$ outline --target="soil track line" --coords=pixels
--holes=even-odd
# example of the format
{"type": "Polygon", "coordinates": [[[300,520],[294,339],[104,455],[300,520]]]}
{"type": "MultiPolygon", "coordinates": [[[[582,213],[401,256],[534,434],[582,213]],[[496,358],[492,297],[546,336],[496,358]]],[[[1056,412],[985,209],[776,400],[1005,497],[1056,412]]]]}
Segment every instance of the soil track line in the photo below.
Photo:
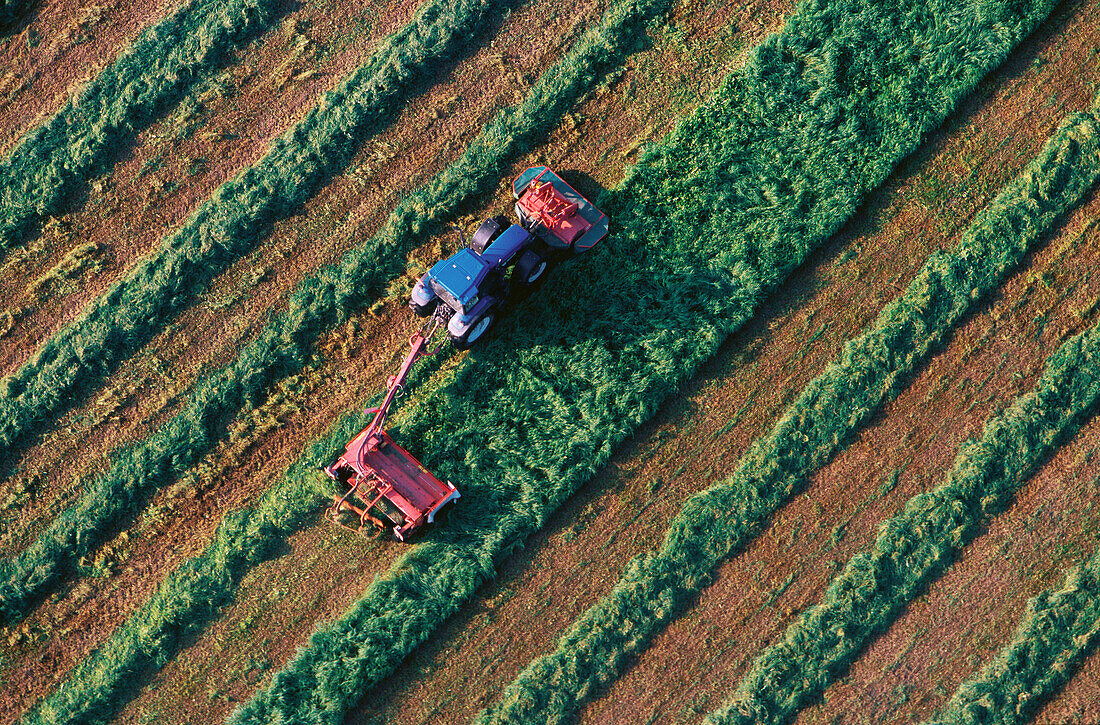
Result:
{"type": "MultiPolygon", "coordinates": [[[[987,68],[955,69],[959,59],[995,65],[1019,37],[996,51],[969,33],[967,43],[982,43],[988,54],[950,51],[937,38],[934,65],[949,55],[942,87],[931,81],[922,90],[944,98],[927,117],[890,116],[900,127],[879,128],[892,139],[886,151],[874,138],[845,136],[847,152],[868,159],[840,161],[835,145],[801,138],[800,134],[831,133],[833,125],[817,126],[802,114],[807,110],[793,99],[777,120],[765,107],[741,106],[742,96],[773,98],[755,85],[759,78],[790,78],[798,88],[797,73],[770,68],[794,59],[779,50],[786,40],[816,47],[828,40],[813,35],[813,29],[838,27],[814,13],[842,13],[853,8],[806,6],[805,25],[788,20],[788,31],[756,51],[760,65],[747,64],[744,76],[736,73],[701,111],[685,120],[662,146],[647,156],[621,188],[604,201],[612,218],[628,218],[638,226],[625,231],[555,278],[572,292],[556,298],[549,282],[532,303],[503,324],[499,337],[467,360],[453,383],[421,402],[400,432],[406,440],[431,442],[413,447],[442,475],[466,477],[473,502],[454,510],[449,521],[377,583],[340,621],[315,633],[308,648],[274,678],[272,688],[238,712],[240,722],[281,716],[331,717],[362,677],[373,677],[417,644],[488,576],[496,560],[524,540],[558,504],[606,460],[612,446],[624,439],[723,338],[750,315],[761,285],[771,288],[852,211],[856,200],[884,179],[903,146],[908,149],[987,68]],[[802,164],[787,188],[803,193],[820,180],[811,169],[829,169],[830,187],[798,221],[807,235],[758,229],[761,238],[789,240],[742,262],[731,236],[785,217],[778,211],[755,219],[752,181],[731,169],[725,152],[740,154],[751,145],[727,138],[729,115],[742,113],[760,122],[733,127],[748,136],[774,131],[790,149],[829,148],[829,161],[802,164]],[[696,193],[710,186],[709,168],[724,181],[713,193],[745,202],[727,209],[696,193]],[[850,187],[835,180],[843,168],[875,168],[873,177],[860,175],[850,187]],[[594,282],[588,265],[618,265],[619,275],[594,282]],[[702,230],[689,222],[697,216],[711,224],[702,230]],[[722,210],[710,219],[696,208],[722,210]],[[650,229],[652,219],[668,220],[669,224],[650,229]],[[689,208],[678,206],[683,198],[693,198],[689,208]],[[662,240],[659,249],[641,239],[662,240]]],[[[1045,14],[1045,5],[1018,19],[1019,34],[1045,14]]],[[[919,27],[932,27],[923,16],[919,27]]]]}
{"type": "Polygon", "coordinates": [[[225,69],[204,73],[177,107],[160,121],[138,135],[132,149],[126,151],[109,174],[93,182],[91,191],[80,207],[48,222],[41,234],[0,266],[0,313],[7,329],[0,338],[0,369],[7,376],[27,361],[44,341],[67,325],[155,247],[165,234],[176,228],[225,181],[256,162],[275,139],[317,103],[317,98],[364,61],[379,38],[406,24],[413,9],[406,0],[373,6],[368,20],[351,0],[339,3],[303,4],[286,14],[277,26],[238,51],[225,69]],[[59,272],[80,248],[90,245],[95,249],[82,268],[59,272]]]}
{"type": "MultiPolygon", "coordinates": [[[[684,392],[690,399],[671,403],[600,475],[575,496],[502,572],[481,598],[470,603],[408,659],[396,675],[363,700],[356,723],[466,721],[532,657],[550,647],[557,634],[615,580],[628,557],[657,543],[681,498],[726,475],[748,442],[762,434],[792,395],[868,321],[868,299],[880,304],[894,295],[922,256],[936,248],[1030,158],[1066,111],[1087,106],[1090,95],[1077,55],[1093,46],[1068,40],[1090,27],[1074,20],[1064,38],[1057,17],[1035,34],[1000,70],[984,81],[964,112],[949,121],[848,229],[777,295],[760,321],[731,340],[720,355],[684,392]],[[960,170],[975,170],[968,190],[952,190],[960,170]]],[[[827,582],[833,526],[848,518],[861,495],[828,494],[850,475],[838,466],[836,479],[785,515],[743,579],[731,571],[721,576],[716,588],[729,578],[729,590],[751,588],[742,605],[729,601],[729,616],[717,617],[715,605],[669,628],[682,634],[659,640],[605,697],[595,702],[582,714],[585,722],[689,721],[720,703],[694,700],[708,691],[707,682],[723,683],[724,659],[706,662],[695,656],[713,646],[716,655],[728,641],[743,642],[751,655],[757,631],[782,632],[784,613],[815,596],[794,586],[742,627],[740,622],[778,590],[789,572],[790,546],[817,539],[822,547],[819,578],[827,582]],[[800,515],[822,526],[804,525],[792,541],[781,534],[797,527],[800,515]],[[683,688],[681,681],[699,682],[699,687],[683,688]]],[[[958,361],[931,366],[931,376],[909,400],[921,410],[938,408],[945,396],[960,423],[985,413],[998,383],[935,392],[937,377],[954,375],[958,361]]],[[[1047,314],[1053,301],[1039,282],[1014,287],[1036,301],[1009,313],[1020,325],[986,321],[1009,339],[1038,334],[1033,318],[1049,319],[1042,343],[1048,347],[1069,320],[1047,314]]],[[[968,365],[1000,367],[1012,363],[1015,346],[1003,347],[999,334],[965,357],[968,365]]],[[[897,466],[925,440],[919,430],[909,443],[904,425],[868,444],[877,451],[899,450],[897,466]]],[[[891,464],[853,460],[852,471],[867,482],[865,493],[872,496],[894,473],[891,464]]],[[[1047,255],[1023,277],[1060,269],[1061,259],[1047,255]]],[[[950,448],[971,429],[937,431],[930,436],[951,436],[936,448],[950,448]]],[[[1003,396],[1014,396],[1029,380],[1012,378],[1008,368],[1003,396]]],[[[890,504],[865,515],[871,531],[890,504]]],[[[905,468],[897,488],[909,487],[916,469],[905,468]]],[[[1080,3],[1065,7],[1068,18],[1081,18],[1080,3]]],[[[1071,268],[1085,270],[1096,260],[1081,258],[1071,268]]],[[[985,340],[989,330],[976,326],[970,334],[985,340]]],[[[843,537],[839,547],[858,540],[858,532],[843,537]]],[[[1014,307],[1009,300],[997,317],[1014,307]]]]}
{"type": "MultiPolygon", "coordinates": [[[[505,113],[501,122],[485,132],[485,138],[475,145],[461,168],[475,176],[479,174],[491,176],[495,186],[495,155],[510,154],[515,145],[524,143],[528,136],[546,122],[546,113],[541,118],[531,110],[552,110],[551,116],[567,109],[572,96],[585,89],[585,84],[594,74],[598,75],[606,64],[614,63],[618,57],[616,46],[608,46],[601,42],[601,35],[586,34],[570,55],[571,59],[547,70],[531,93],[531,99],[522,106],[505,113]]],[[[290,492],[275,490],[265,497],[265,503],[254,513],[236,512],[226,519],[226,531],[219,530],[217,551],[200,564],[189,562],[184,567],[210,568],[220,565],[223,556],[237,562],[241,557],[264,556],[264,551],[256,551],[257,543],[239,541],[234,549],[233,541],[235,536],[255,537],[255,527],[262,531],[271,526],[297,525],[293,521],[273,522],[285,519],[283,508],[296,506],[310,508],[310,498],[301,492],[290,492]]],[[[173,574],[173,584],[157,594],[156,601],[139,614],[139,619],[161,616],[164,611],[174,612],[174,606],[194,606],[193,597],[185,597],[183,602],[165,603],[165,596],[172,597],[172,586],[191,585],[185,572],[180,576],[173,574]]],[[[87,664],[79,670],[87,678],[94,674],[96,681],[77,683],[76,690],[99,690],[103,688],[100,667],[130,667],[130,663],[113,661],[110,655],[101,655],[98,663],[87,664]]],[[[272,330],[275,338],[265,337],[265,344],[271,344],[271,339],[282,340],[282,327],[298,321],[304,306],[313,298],[306,295],[305,302],[296,295],[295,304],[272,330]]],[[[42,706],[42,713],[54,713],[57,707],[76,707],[82,697],[99,695],[78,695],[71,686],[42,706]]],[[[619,7],[609,15],[608,25],[646,21],[646,17],[634,9],[619,7]]],[[[443,194],[438,204],[445,206],[451,192],[449,185],[455,176],[453,168],[442,174],[437,183],[443,190],[433,190],[432,194],[443,194]]],[[[255,358],[254,351],[246,350],[242,357],[242,365],[252,364],[255,358]]],[[[346,258],[345,264],[354,265],[362,253],[357,251],[346,258]]],[[[403,227],[405,217],[397,215],[389,226],[403,227]]],[[[149,627],[139,624],[139,634],[144,638],[149,627]]],[[[228,575],[232,580],[232,567],[237,567],[238,563],[228,563],[228,575]]],[[[464,187],[458,187],[452,194],[461,194],[464,187]]],[[[209,578],[205,568],[199,576],[209,578]]],[[[309,287],[307,293],[316,292],[316,287],[309,287]]],[[[410,203],[414,209],[419,202],[415,200],[410,203]]],[[[193,620],[193,625],[200,625],[199,618],[193,620]]],[[[215,384],[212,388],[221,391],[221,386],[215,384]]],[[[217,606],[218,602],[211,602],[209,606],[217,606]]],[[[146,657],[161,657],[154,653],[146,657]]],[[[200,402],[207,398],[199,395],[200,402]]]]}
{"type": "Polygon", "coordinates": [[[46,0],[32,3],[29,20],[17,21],[22,30],[0,41],[0,157],[7,156],[19,138],[53,114],[77,90],[105,67],[144,30],[162,20],[181,4],[184,0],[142,0],[104,5],[100,0],[46,0]]]}

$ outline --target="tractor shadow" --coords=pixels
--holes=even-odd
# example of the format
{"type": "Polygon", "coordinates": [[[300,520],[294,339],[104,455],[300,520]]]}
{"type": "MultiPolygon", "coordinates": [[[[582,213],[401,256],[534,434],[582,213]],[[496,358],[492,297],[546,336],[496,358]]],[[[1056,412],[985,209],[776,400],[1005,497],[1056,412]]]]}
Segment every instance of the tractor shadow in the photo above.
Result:
{"type": "MultiPolygon", "coordinates": [[[[38,16],[44,4],[44,0],[31,0],[23,4],[22,7],[16,6],[7,10],[0,10],[0,40],[5,40],[26,31],[38,16]]],[[[31,48],[41,40],[37,32],[32,29],[27,36],[26,41],[31,48]]]]}

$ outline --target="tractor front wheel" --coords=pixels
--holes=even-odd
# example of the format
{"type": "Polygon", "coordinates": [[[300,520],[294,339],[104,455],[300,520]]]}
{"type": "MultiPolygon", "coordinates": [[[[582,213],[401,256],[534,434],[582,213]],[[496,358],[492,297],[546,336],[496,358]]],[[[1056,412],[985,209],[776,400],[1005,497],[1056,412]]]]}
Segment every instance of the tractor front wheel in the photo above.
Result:
{"type": "Polygon", "coordinates": [[[409,308],[418,316],[424,318],[430,316],[435,310],[439,302],[439,298],[435,297],[425,305],[418,304],[415,300],[411,299],[409,301],[409,308]]]}
{"type": "Polygon", "coordinates": [[[452,338],[453,343],[457,349],[462,350],[470,349],[477,341],[482,338],[491,326],[494,320],[494,314],[491,312],[487,312],[475,322],[460,336],[452,338]]]}

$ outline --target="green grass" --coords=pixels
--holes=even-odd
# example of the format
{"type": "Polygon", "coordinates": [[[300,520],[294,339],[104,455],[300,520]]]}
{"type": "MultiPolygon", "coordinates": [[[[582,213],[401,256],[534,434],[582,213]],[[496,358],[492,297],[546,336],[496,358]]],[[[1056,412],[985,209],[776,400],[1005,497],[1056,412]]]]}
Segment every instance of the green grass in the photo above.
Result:
{"type": "MultiPolygon", "coordinates": [[[[585,33],[568,53],[538,79],[524,103],[502,111],[472,143],[462,157],[397,208],[373,242],[348,254],[339,267],[328,268],[299,288],[284,311],[234,363],[195,389],[184,412],[114,466],[93,494],[97,499],[132,500],[135,487],[167,481],[181,462],[210,447],[218,434],[214,424],[240,409],[277,379],[300,367],[320,329],[330,329],[360,305],[402,265],[400,252],[416,247],[426,229],[439,225],[461,205],[475,203],[483,193],[496,187],[502,169],[549,129],[606,70],[619,64],[632,44],[631,37],[666,6],[659,2],[638,5],[629,0],[611,4],[602,21],[585,33]]],[[[317,461],[325,461],[364,425],[363,415],[352,415],[339,422],[325,439],[315,442],[298,463],[251,508],[227,514],[208,549],[169,574],[156,593],[99,648],[73,670],[64,686],[23,719],[29,723],[71,720],[98,721],[109,718],[133,693],[134,683],[172,657],[184,637],[201,629],[233,593],[240,578],[278,546],[288,534],[314,517],[320,497],[314,485],[317,461]]],[[[97,529],[91,527],[81,532],[82,541],[94,540],[97,529]]]]}
{"type": "Polygon", "coordinates": [[[945,706],[927,725],[996,723],[1002,725],[1029,723],[1041,708],[1073,674],[1078,664],[1095,649],[1100,628],[1100,553],[1096,553],[1083,567],[1071,569],[1060,589],[1046,591],[1028,601],[1022,619],[1010,641],[975,675],[960,685],[945,706]]]}
{"type": "Polygon", "coordinates": [[[730,478],[691,498],[673,520],[660,550],[632,560],[615,588],[567,628],[554,651],[533,661],[506,689],[499,701],[480,717],[482,724],[518,720],[560,721],[616,676],[625,661],[640,651],[710,579],[718,564],[757,533],[770,515],[802,487],[809,476],[834,455],[885,401],[892,398],[915,368],[984,294],[995,288],[1065,211],[1075,205],[1100,174],[1100,140],[1097,117],[1091,113],[1070,117],[1035,160],[974,219],[953,251],[933,253],[900,297],[888,305],[864,333],[846,343],[839,357],[801,391],[769,434],[753,443],[730,478]]]}
{"type": "MultiPolygon", "coordinates": [[[[189,0],[167,18],[142,33],[111,65],[73,95],[47,122],[27,133],[7,158],[0,162],[0,255],[24,241],[38,221],[61,210],[66,202],[109,164],[113,154],[171,103],[179,100],[198,74],[213,63],[220,62],[230,49],[264,29],[273,18],[277,3],[272,0],[189,0]]],[[[5,0],[0,17],[12,6],[11,0],[5,0]]]]}
{"type": "MultiPolygon", "coordinates": [[[[486,17],[501,5],[493,0],[466,0],[460,4],[431,0],[419,8],[409,24],[380,42],[368,60],[271,145],[261,160],[224,184],[151,254],[86,308],[80,316],[46,340],[32,358],[0,383],[0,455],[10,454],[30,437],[42,433],[45,421],[57,418],[71,403],[103,380],[120,362],[160,331],[171,317],[194,301],[196,295],[213,277],[250,250],[269,233],[273,222],[291,214],[325,182],[345,168],[363,141],[386,127],[402,104],[398,101],[423,84],[426,72],[475,42],[486,17]]],[[[37,179],[24,170],[23,177],[37,179]]],[[[32,185],[26,194],[39,190],[32,185]]]]}
{"type": "MultiPolygon", "coordinates": [[[[368,61],[331,92],[298,123],[275,142],[259,162],[219,188],[156,252],[42,345],[34,357],[0,385],[0,450],[10,451],[28,434],[40,432],[43,420],[65,408],[77,393],[83,393],[163,326],[171,315],[193,300],[197,289],[219,270],[252,247],[274,218],[289,215],[330,175],[348,163],[362,136],[378,130],[392,117],[395,99],[415,84],[420,73],[475,39],[475,29],[495,5],[479,0],[458,4],[441,0],[430,0],[418,10],[409,24],[381,42],[368,61]]],[[[66,563],[85,554],[158,483],[190,465],[224,433],[224,419],[246,404],[257,405],[276,370],[283,376],[303,366],[309,351],[294,344],[299,336],[316,334],[316,327],[304,325],[301,312],[325,295],[357,300],[372,290],[370,284],[354,288],[347,277],[334,279],[324,290],[305,284],[288,304],[295,313],[287,322],[267,327],[259,348],[249,348],[247,362],[201,384],[189,407],[148,440],[121,452],[108,475],[101,477],[29,547],[13,559],[0,560],[0,621],[19,618],[33,598],[66,570],[66,563]],[[249,365],[266,367],[262,373],[249,372],[249,365]]],[[[372,251],[348,257],[373,269],[395,261],[380,262],[372,251]]]]}
{"type": "MultiPolygon", "coordinates": [[[[1049,11],[1049,2],[1026,6],[919,4],[904,8],[838,3],[803,3],[782,31],[756,50],[745,67],[726,78],[708,102],[641,159],[622,186],[600,199],[616,231],[598,248],[562,268],[500,327],[497,337],[465,360],[452,382],[422,396],[396,433],[439,476],[457,482],[464,495],[444,526],[436,528],[383,575],[341,619],[320,629],[265,690],[237,713],[235,723],[332,721],[461,605],[557,506],[607,461],[612,449],[635,431],[720,344],[752,315],[758,300],[849,218],[863,198],[1049,11]],[[930,50],[917,60],[911,53],[915,43],[930,50]]],[[[592,681],[555,691],[570,702],[542,710],[529,699],[511,699],[494,713],[502,720],[551,719],[591,693],[592,681]]],[[[670,599],[662,595],[636,602],[654,618],[668,616],[670,599]]],[[[627,574],[664,576],[684,565],[679,559],[660,572],[637,560],[627,574]]],[[[591,659],[614,672],[621,659],[591,659]]],[[[615,631],[630,640],[630,624],[615,631]]]]}
{"type": "MultiPolygon", "coordinates": [[[[710,725],[735,723],[788,722],[798,710],[839,677],[873,636],[885,630],[907,603],[933,578],[943,571],[988,520],[1008,506],[1014,494],[1046,456],[1075,431],[1100,397],[1100,327],[1095,327],[1067,341],[1050,358],[1034,389],[987,421],[981,439],[964,444],[950,472],[934,490],[910,498],[901,513],[883,522],[873,547],[854,556],[829,585],[820,602],[806,610],[778,642],[759,655],[729,702],[704,721],[710,725]]],[[[1098,613],[1094,578],[1078,578],[1075,602],[1083,611],[1069,607],[1069,629],[1094,633],[1098,613]],[[1076,614],[1082,614],[1083,623],[1073,621],[1076,614]]],[[[1055,636],[1043,656],[1056,660],[1066,644],[1073,644],[1072,636],[1065,632],[1055,636]]],[[[1017,647],[1031,656],[1028,645],[1037,642],[1025,636],[1017,647]]],[[[1056,606],[1044,615],[1068,615],[1056,606]]],[[[1089,642],[1079,642],[1075,655],[1089,642]]],[[[1014,695],[1010,685],[1001,694],[1014,695]]],[[[1036,662],[1036,671],[1042,673],[1042,662],[1036,662]]]]}

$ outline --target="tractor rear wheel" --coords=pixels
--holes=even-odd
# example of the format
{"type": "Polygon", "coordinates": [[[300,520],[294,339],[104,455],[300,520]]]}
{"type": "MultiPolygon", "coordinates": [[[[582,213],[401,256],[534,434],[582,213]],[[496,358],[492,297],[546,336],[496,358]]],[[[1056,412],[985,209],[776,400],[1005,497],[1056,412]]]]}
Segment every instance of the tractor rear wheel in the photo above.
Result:
{"type": "Polygon", "coordinates": [[[526,285],[532,285],[545,273],[548,266],[548,259],[544,256],[532,250],[527,250],[521,255],[516,267],[516,278],[526,285]]]}
{"type": "Polygon", "coordinates": [[[508,220],[501,216],[496,216],[483,222],[473,236],[471,240],[470,248],[478,254],[483,254],[485,250],[509,225],[508,220]]]}

